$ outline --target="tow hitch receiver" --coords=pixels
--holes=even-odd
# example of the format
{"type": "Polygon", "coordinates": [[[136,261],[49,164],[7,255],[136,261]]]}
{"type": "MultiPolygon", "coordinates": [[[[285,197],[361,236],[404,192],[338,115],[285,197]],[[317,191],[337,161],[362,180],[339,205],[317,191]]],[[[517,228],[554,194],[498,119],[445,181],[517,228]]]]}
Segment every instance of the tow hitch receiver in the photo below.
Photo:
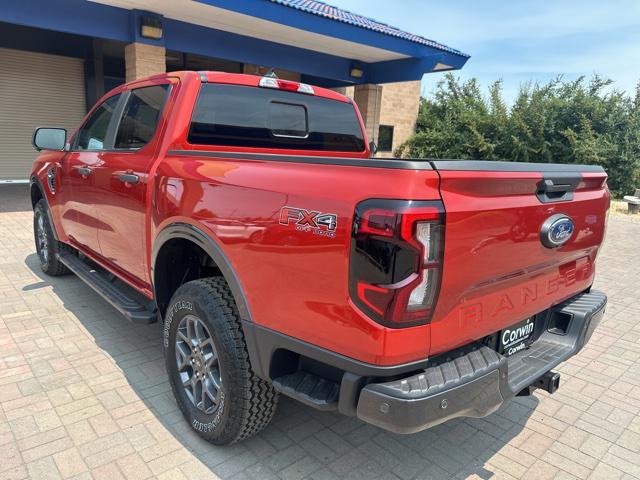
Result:
{"type": "Polygon", "coordinates": [[[545,390],[552,395],[559,387],[560,381],[560,374],[556,372],[549,371],[541,377],[534,383],[534,387],[545,390]]]}
{"type": "Polygon", "coordinates": [[[539,378],[532,384],[518,393],[517,396],[527,396],[532,394],[535,389],[541,389],[546,391],[551,394],[555,393],[555,391],[559,388],[560,380],[560,373],[550,371],[547,372],[539,378]]]}

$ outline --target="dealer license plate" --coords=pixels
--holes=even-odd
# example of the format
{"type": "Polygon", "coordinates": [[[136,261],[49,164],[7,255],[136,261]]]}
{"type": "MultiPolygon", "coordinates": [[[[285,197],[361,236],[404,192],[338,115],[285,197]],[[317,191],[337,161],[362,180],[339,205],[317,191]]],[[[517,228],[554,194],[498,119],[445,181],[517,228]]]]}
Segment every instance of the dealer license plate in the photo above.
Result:
{"type": "Polygon", "coordinates": [[[500,332],[499,343],[499,352],[506,356],[512,355],[526,348],[530,344],[534,330],[534,318],[529,318],[525,320],[507,328],[500,332]]]}

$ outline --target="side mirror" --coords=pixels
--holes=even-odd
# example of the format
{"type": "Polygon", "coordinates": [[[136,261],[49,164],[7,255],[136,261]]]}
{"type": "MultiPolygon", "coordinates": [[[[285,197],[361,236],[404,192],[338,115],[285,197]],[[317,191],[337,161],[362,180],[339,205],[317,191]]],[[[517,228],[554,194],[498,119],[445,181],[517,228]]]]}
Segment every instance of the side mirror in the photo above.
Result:
{"type": "Polygon", "coordinates": [[[60,151],[65,150],[67,133],[66,129],[56,128],[38,127],[34,132],[32,142],[36,150],[53,150],[60,151]]]}
{"type": "Polygon", "coordinates": [[[375,155],[376,154],[378,150],[377,146],[375,142],[371,141],[370,143],[369,141],[369,146],[371,155],[375,155]]]}

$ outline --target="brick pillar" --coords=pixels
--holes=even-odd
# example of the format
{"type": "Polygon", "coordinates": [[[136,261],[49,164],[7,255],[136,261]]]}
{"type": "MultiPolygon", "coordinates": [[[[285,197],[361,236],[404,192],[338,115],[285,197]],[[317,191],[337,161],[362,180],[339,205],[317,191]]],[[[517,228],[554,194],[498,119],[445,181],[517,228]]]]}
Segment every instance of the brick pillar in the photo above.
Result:
{"type": "Polygon", "coordinates": [[[378,129],[380,121],[380,115],[382,91],[382,86],[373,84],[354,85],[353,99],[357,105],[363,118],[367,135],[369,141],[377,142],[378,133],[378,129]]]}
{"type": "Polygon", "coordinates": [[[339,87],[331,88],[331,90],[335,91],[353,100],[354,94],[354,86],[347,86],[343,87],[339,87]]]}
{"type": "Polygon", "coordinates": [[[396,149],[413,135],[418,115],[421,90],[421,81],[410,81],[384,84],[382,95],[380,114],[380,125],[389,125],[394,127],[392,152],[379,152],[377,156],[384,157],[391,157],[396,149]]]}
{"type": "Polygon", "coordinates": [[[125,54],[126,82],[151,75],[166,72],[166,51],[164,47],[140,43],[132,43],[125,46],[125,54]]]}
{"type": "MultiPolygon", "coordinates": [[[[243,64],[243,68],[242,73],[246,74],[262,76],[269,72],[270,68],[262,66],[251,64],[243,64]]],[[[301,80],[301,74],[297,72],[293,72],[275,68],[274,71],[278,78],[285,80],[300,82],[301,80]]]]}

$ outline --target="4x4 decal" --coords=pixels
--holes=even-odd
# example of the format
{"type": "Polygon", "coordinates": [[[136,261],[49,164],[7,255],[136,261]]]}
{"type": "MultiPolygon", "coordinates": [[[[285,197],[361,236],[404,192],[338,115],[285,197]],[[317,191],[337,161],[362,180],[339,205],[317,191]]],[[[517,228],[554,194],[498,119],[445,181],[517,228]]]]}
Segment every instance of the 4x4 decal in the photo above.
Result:
{"type": "Polygon", "coordinates": [[[337,215],[328,213],[324,213],[288,206],[281,207],[279,223],[283,225],[295,224],[296,230],[303,232],[309,232],[318,235],[326,236],[330,238],[335,238],[335,231],[337,227],[337,215]]]}

